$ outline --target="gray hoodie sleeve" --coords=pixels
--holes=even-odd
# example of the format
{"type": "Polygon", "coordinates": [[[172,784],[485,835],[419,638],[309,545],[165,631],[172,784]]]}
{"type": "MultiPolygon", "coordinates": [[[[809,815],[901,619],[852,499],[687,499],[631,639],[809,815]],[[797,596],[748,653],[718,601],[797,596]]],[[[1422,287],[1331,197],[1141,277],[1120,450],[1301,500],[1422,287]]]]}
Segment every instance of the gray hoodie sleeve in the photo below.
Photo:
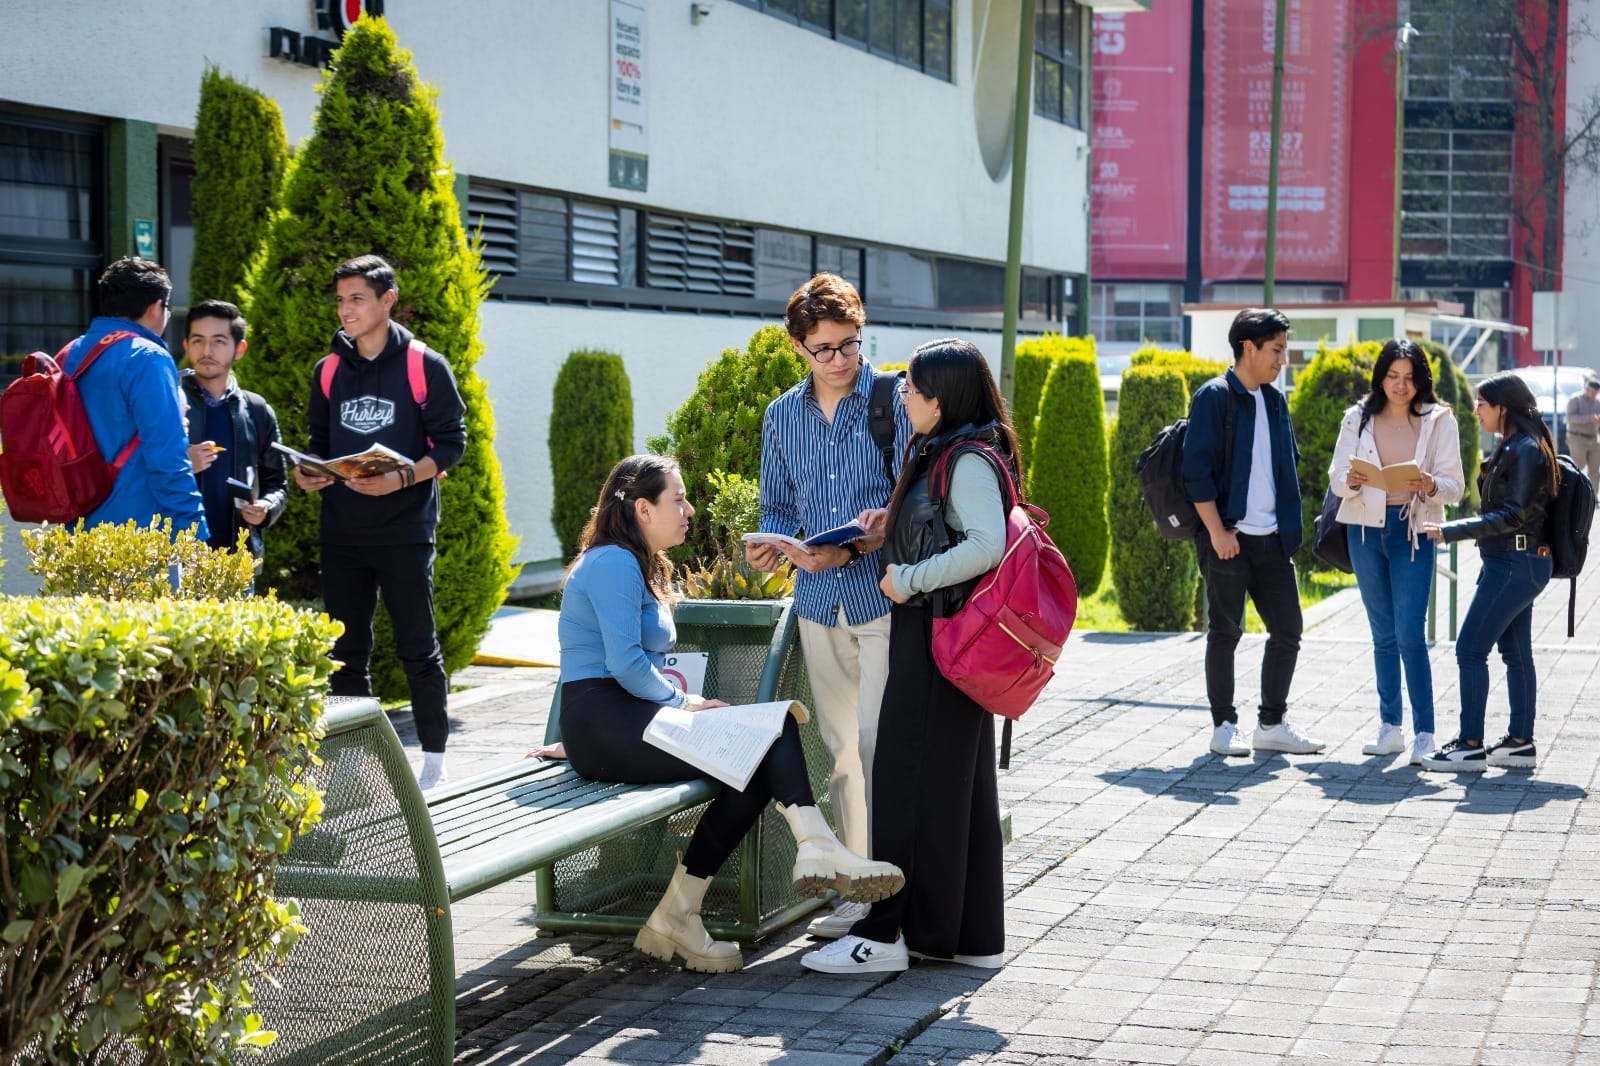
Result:
{"type": "Polygon", "coordinates": [[[958,584],[993,569],[1002,559],[1005,550],[1006,516],[999,482],[993,467],[982,455],[969,452],[956,457],[945,511],[951,527],[964,534],[964,538],[946,551],[915,564],[898,566],[892,572],[896,592],[903,596],[958,584]]]}

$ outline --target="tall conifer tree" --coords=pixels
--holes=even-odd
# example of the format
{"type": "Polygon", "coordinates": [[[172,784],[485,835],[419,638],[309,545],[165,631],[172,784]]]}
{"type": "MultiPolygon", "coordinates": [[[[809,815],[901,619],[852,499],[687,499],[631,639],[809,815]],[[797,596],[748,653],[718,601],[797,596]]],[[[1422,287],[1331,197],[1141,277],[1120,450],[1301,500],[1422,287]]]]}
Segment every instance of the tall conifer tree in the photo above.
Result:
{"type": "MultiPolygon", "coordinates": [[[[479,307],[488,287],[478,254],[463,229],[431,87],[425,85],[383,18],[362,17],[345,37],[324,79],[312,136],[294,155],[285,183],[282,209],[273,216],[265,247],[248,279],[247,314],[252,326],[250,358],[240,363],[246,385],[264,394],[278,412],[283,438],[295,447],[305,445],[312,367],[327,351],[338,324],[332,297],[334,268],[355,255],[377,253],[395,266],[400,292],[392,316],[449,360],[466,407],[467,444],[464,456],[442,481],[435,575],[435,613],[447,672],[469,664],[514,574],[500,468],[493,449],[495,423],[484,384],[475,369],[481,354],[479,307]]],[[[291,488],[289,510],[268,535],[264,580],[291,599],[318,597],[318,500],[291,488]]],[[[385,616],[380,613],[372,677],[380,695],[402,695],[406,690],[385,616]]]]}
{"type": "Polygon", "coordinates": [[[209,66],[202,77],[195,129],[195,170],[192,186],[195,244],[190,273],[190,305],[212,298],[238,303],[246,271],[262,245],[272,213],[278,208],[288,151],[281,113],[274,100],[209,66]]]}

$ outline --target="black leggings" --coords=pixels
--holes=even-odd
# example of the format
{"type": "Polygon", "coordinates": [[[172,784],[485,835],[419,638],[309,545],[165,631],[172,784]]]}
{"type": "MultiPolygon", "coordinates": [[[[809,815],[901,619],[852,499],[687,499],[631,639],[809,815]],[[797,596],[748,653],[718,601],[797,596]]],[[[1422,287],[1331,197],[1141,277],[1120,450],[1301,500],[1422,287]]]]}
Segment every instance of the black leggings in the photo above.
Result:
{"type": "MultiPolygon", "coordinates": [[[[612,678],[569,681],[562,685],[560,721],[562,738],[570,763],[578,773],[593,780],[635,784],[656,784],[703,778],[705,773],[642,739],[644,730],[659,708],[655,704],[632,695],[612,678]]],[[[763,813],[769,799],[790,806],[812,806],[814,802],[796,721],[786,715],[782,733],[766,754],[744,792],[724,786],[702,814],[682,861],[689,876],[712,877],[763,813]]]]}

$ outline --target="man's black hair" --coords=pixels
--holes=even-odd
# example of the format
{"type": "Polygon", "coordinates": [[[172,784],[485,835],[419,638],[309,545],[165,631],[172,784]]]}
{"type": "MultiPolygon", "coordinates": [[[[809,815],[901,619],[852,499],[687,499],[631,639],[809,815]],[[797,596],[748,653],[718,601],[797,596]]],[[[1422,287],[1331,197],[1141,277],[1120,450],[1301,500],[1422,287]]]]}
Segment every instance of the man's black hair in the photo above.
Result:
{"type": "Polygon", "coordinates": [[[380,296],[391,290],[398,293],[397,279],[393,267],[382,258],[374,254],[368,254],[347,260],[339,265],[334,272],[334,288],[343,279],[354,277],[364,278],[373,288],[375,295],[380,296]]]}
{"type": "Polygon", "coordinates": [[[134,257],[123,257],[110,264],[99,278],[97,285],[97,302],[101,315],[138,320],[153,302],[171,303],[172,287],[170,277],[161,265],[153,261],[134,257]]]}
{"type": "Polygon", "coordinates": [[[189,336],[196,321],[206,318],[214,318],[227,321],[236,347],[246,339],[247,324],[239,308],[231,302],[219,300],[206,300],[190,308],[186,315],[184,331],[185,337],[189,336]]]}
{"type": "Polygon", "coordinates": [[[1291,327],[1290,320],[1280,310],[1264,308],[1249,308],[1238,313],[1230,327],[1228,338],[1235,363],[1242,357],[1244,341],[1249,341],[1258,346],[1280,334],[1289,334],[1291,327]]]}

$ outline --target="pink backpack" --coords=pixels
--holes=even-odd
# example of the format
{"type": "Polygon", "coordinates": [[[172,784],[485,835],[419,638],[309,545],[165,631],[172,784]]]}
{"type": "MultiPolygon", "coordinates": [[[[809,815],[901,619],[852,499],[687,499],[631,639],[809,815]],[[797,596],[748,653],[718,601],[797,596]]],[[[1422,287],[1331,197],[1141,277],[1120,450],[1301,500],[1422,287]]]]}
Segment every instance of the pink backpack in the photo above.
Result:
{"type": "Polygon", "coordinates": [[[1004,457],[987,443],[967,442],[947,449],[937,460],[930,476],[931,496],[937,504],[945,499],[955,457],[966,452],[979,452],[991,463],[1000,479],[1007,510],[1006,550],[1000,564],[982,577],[962,607],[950,617],[933,619],[932,653],[937,667],[951,683],[989,712],[1013,721],[1031,707],[1050,678],[1075,620],[1078,596],[1075,581],[1065,558],[1044,531],[1049,516],[1035,506],[1022,502],[1004,457]]]}
{"type": "MultiPolygon", "coordinates": [[[[428,395],[424,364],[425,345],[414,337],[409,343],[406,354],[408,382],[415,402],[420,409],[426,410],[428,395]]],[[[339,364],[339,356],[335,353],[330,353],[321,365],[320,386],[326,400],[331,400],[331,389],[339,364]]],[[[440,481],[448,476],[446,471],[440,471],[436,476],[440,481]]],[[[431,451],[433,444],[430,436],[426,442],[431,451]]]]}

